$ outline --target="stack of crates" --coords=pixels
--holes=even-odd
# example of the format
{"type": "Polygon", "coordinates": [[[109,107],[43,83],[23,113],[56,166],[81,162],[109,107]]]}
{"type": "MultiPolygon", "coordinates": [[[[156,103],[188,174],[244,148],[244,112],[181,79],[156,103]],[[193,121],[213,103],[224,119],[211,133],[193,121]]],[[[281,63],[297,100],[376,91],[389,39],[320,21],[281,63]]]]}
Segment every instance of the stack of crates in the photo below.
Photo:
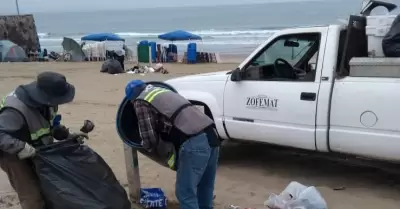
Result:
{"type": "Polygon", "coordinates": [[[178,60],[175,60],[175,55],[176,57],[178,53],[177,48],[178,47],[174,44],[169,44],[169,46],[167,50],[167,56],[168,62],[175,62],[178,60]]]}
{"type": "Polygon", "coordinates": [[[155,62],[156,60],[157,53],[157,49],[156,45],[157,46],[156,42],[149,42],[149,46],[151,49],[151,54],[152,62],[155,62]]]}
{"type": "Polygon", "coordinates": [[[368,40],[368,53],[370,57],[384,57],[384,55],[382,47],[382,43],[383,39],[387,33],[388,33],[393,22],[396,17],[396,15],[381,15],[379,16],[367,16],[367,20],[366,33],[368,40]]]}

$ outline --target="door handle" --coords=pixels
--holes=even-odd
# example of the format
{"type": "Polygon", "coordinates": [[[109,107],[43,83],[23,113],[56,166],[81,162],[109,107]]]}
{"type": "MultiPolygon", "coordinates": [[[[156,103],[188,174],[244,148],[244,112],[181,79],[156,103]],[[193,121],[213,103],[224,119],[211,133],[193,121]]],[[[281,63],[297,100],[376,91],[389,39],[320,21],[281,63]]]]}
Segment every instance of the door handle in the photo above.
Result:
{"type": "Polygon", "coordinates": [[[316,93],[308,92],[302,92],[300,98],[300,100],[311,101],[315,101],[316,99],[316,93]]]}

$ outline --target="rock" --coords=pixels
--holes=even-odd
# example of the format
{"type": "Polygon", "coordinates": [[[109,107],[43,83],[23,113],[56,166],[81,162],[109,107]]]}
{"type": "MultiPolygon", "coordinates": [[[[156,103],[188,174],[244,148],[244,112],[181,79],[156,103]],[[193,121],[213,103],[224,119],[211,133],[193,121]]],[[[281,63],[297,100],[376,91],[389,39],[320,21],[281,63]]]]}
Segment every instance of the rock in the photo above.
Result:
{"type": "Polygon", "coordinates": [[[21,47],[27,52],[31,50],[35,51],[39,49],[40,47],[39,39],[33,15],[13,15],[11,16],[0,16],[0,40],[9,40],[15,43],[21,47]]]}

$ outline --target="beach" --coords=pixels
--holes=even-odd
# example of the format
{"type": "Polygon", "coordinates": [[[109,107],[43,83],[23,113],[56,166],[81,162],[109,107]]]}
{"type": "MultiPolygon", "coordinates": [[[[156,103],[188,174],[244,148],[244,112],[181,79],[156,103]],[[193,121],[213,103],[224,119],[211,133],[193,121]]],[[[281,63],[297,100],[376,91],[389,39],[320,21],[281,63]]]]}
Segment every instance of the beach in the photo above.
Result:
{"type": "MultiPolygon", "coordinates": [[[[279,152],[266,145],[254,144],[247,144],[225,141],[221,153],[215,189],[215,209],[221,209],[226,208],[230,205],[236,205],[242,208],[264,208],[263,203],[271,193],[279,193],[292,181],[297,181],[306,185],[314,186],[319,190],[331,209],[374,209],[378,208],[393,209],[398,209],[400,204],[400,185],[397,176],[373,169],[350,166],[319,159],[312,159],[301,156],[279,152]]],[[[103,157],[113,170],[121,184],[126,187],[127,183],[123,145],[115,130],[115,117],[118,106],[124,94],[125,84],[132,79],[154,80],[161,81],[175,77],[193,74],[235,69],[238,64],[199,64],[195,65],[175,64],[165,64],[170,74],[152,74],[140,75],[128,74],[112,75],[99,73],[102,62],[60,63],[36,63],[0,63],[0,94],[4,95],[13,90],[17,85],[31,82],[40,71],[54,71],[64,74],[67,78],[76,88],[76,97],[72,103],[60,106],[60,112],[63,116],[63,123],[72,130],[78,130],[86,118],[91,120],[97,125],[86,143],[103,157]]],[[[174,188],[175,176],[174,172],[162,167],[140,154],[139,161],[142,187],[160,187],[165,191],[172,206],[176,205],[175,192],[174,188]]],[[[7,177],[1,171],[0,176],[0,208],[19,209],[17,199],[8,183],[7,177]]]]}

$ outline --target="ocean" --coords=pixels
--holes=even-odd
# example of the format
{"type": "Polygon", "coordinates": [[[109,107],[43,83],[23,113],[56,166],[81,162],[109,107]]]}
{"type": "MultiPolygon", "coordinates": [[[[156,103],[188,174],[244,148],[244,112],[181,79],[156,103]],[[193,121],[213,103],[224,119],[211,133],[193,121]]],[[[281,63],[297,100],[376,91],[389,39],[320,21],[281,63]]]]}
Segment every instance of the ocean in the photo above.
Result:
{"type": "MultiPolygon", "coordinates": [[[[211,52],[219,52],[225,54],[248,54],[277,30],[287,27],[332,24],[339,23],[338,19],[346,19],[349,15],[359,13],[361,6],[361,0],[326,0],[324,1],[309,1],[292,3],[288,2],[244,5],[199,7],[155,8],[138,9],[134,10],[83,12],[53,13],[38,13],[34,14],[35,19],[40,38],[41,47],[49,50],[58,52],[62,51],[61,41],[63,37],[70,37],[79,42],[81,37],[89,33],[106,32],[113,32],[125,38],[127,46],[134,49],[139,41],[144,40],[155,41],[159,43],[171,43],[157,39],[158,34],[179,29],[185,30],[201,36],[203,40],[197,42],[199,50],[211,52]]],[[[185,51],[187,42],[177,42],[178,50],[185,51]]]]}

